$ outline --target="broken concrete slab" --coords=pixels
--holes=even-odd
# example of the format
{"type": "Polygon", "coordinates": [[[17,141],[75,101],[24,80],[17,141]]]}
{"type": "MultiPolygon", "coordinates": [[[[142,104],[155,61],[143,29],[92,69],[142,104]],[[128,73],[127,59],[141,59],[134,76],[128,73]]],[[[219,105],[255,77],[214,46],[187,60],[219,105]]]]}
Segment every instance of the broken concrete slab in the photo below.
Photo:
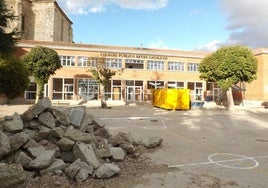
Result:
{"type": "Polygon", "coordinates": [[[76,143],[73,147],[73,151],[74,157],[75,155],[78,160],[80,158],[81,160],[86,162],[95,169],[96,168],[99,166],[99,162],[91,145],[90,144],[80,143],[76,143]]]}
{"type": "Polygon", "coordinates": [[[103,179],[105,178],[109,178],[120,173],[121,169],[116,165],[108,163],[107,163],[100,165],[100,167],[96,170],[96,174],[95,174],[97,178],[103,179]]]}
{"type": "Polygon", "coordinates": [[[49,167],[54,160],[54,156],[56,152],[55,150],[46,150],[33,160],[30,162],[29,166],[32,168],[39,170],[49,167]]]}

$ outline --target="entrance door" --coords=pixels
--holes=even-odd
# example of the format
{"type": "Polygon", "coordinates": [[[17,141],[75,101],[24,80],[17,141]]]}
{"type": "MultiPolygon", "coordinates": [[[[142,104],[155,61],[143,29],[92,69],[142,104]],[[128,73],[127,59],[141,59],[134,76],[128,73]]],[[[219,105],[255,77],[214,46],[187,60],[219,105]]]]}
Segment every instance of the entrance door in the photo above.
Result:
{"type": "Polygon", "coordinates": [[[127,86],[126,89],[126,100],[129,101],[141,101],[143,100],[142,87],[143,86],[127,86]]]}

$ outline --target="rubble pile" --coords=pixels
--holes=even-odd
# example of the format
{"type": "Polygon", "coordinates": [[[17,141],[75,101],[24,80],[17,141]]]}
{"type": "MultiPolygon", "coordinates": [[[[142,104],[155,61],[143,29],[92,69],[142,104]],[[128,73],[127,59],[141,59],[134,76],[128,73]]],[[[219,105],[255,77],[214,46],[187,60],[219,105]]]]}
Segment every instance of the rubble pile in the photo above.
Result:
{"type": "Polygon", "coordinates": [[[4,116],[4,120],[0,124],[0,183],[1,187],[12,187],[22,184],[30,174],[32,177],[37,175],[41,176],[48,173],[56,173],[58,174],[65,173],[72,181],[81,182],[85,181],[89,176],[102,179],[109,178],[120,173],[121,169],[116,164],[116,162],[125,160],[126,155],[138,156],[138,147],[150,148],[160,146],[163,140],[158,137],[151,137],[145,140],[138,140],[133,138],[130,133],[120,132],[113,136],[102,120],[86,112],[85,106],[68,107],[52,106],[50,99],[44,98],[36,104],[32,106],[21,115],[15,112],[12,116],[4,116]]]}

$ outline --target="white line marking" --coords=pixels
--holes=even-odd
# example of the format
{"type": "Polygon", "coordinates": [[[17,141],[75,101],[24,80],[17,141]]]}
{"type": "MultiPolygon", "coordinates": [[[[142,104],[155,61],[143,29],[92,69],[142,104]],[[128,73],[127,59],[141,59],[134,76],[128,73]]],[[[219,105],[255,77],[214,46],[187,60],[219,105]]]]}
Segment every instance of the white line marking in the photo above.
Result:
{"type": "Polygon", "coordinates": [[[238,169],[245,169],[243,170],[249,169],[253,169],[258,167],[259,166],[259,162],[254,159],[268,158],[268,156],[263,156],[249,157],[241,155],[226,153],[215,153],[217,154],[212,154],[208,156],[208,162],[194,163],[186,164],[174,165],[170,165],[167,167],[171,168],[175,168],[191,166],[208,165],[213,164],[222,166],[227,168],[238,169]],[[239,161],[246,161],[244,160],[249,160],[253,162],[255,164],[252,166],[248,166],[244,167],[234,166],[222,164],[223,163],[239,161]],[[232,156],[237,157],[233,159],[221,160],[216,161],[212,159],[213,157],[218,156],[225,156],[223,155],[228,156],[232,156]]]}
{"type": "Polygon", "coordinates": [[[120,119],[120,121],[124,120],[122,121],[133,120],[157,120],[161,121],[161,126],[151,126],[145,125],[147,126],[142,126],[134,125],[137,127],[146,129],[151,130],[163,130],[167,129],[167,127],[165,123],[164,117],[118,117],[114,118],[99,118],[103,120],[119,121],[120,119]]]}

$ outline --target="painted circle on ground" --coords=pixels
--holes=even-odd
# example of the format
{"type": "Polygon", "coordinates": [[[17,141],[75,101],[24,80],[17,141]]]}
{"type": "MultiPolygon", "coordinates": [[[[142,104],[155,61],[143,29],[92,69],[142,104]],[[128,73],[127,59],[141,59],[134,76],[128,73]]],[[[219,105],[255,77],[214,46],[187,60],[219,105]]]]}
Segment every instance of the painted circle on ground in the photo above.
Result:
{"type": "Polygon", "coordinates": [[[215,153],[217,154],[212,154],[208,156],[208,159],[210,162],[215,164],[221,166],[228,168],[237,169],[242,169],[244,170],[249,169],[253,169],[258,167],[259,165],[258,161],[257,161],[253,158],[241,155],[226,153],[215,153]],[[240,162],[238,161],[246,162],[250,164],[249,166],[242,166],[240,163],[240,166],[236,165],[229,165],[225,163],[240,162]]]}

